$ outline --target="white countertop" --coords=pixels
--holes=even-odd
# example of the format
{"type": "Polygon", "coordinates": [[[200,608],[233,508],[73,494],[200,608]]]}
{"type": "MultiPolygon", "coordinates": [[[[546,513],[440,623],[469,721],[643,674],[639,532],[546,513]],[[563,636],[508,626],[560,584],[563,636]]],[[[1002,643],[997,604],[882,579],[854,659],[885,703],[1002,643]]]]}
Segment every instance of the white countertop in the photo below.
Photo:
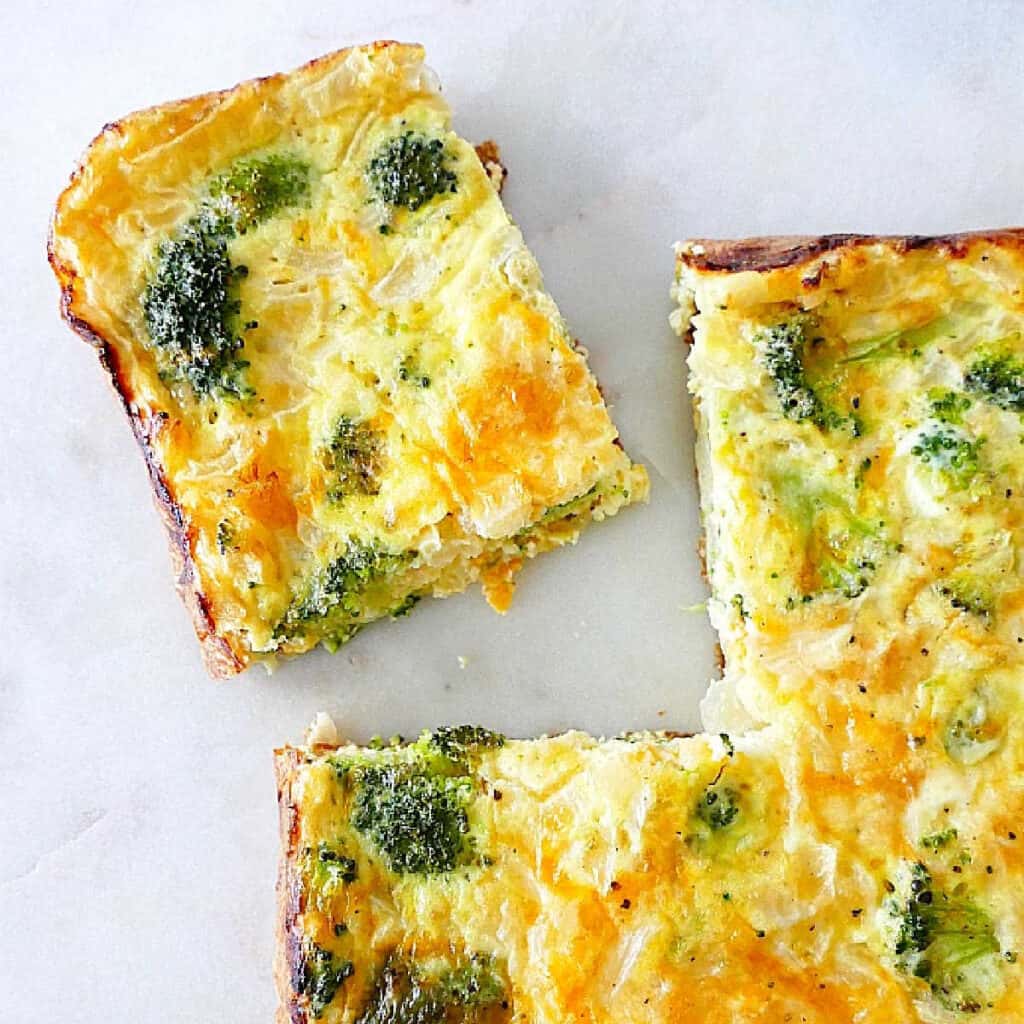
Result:
{"type": "Polygon", "coordinates": [[[0,15],[4,51],[0,102],[4,395],[0,403],[0,609],[7,637],[0,650],[0,1017],[14,1021],[270,1021],[273,896],[277,836],[270,749],[299,737],[316,710],[327,709],[356,740],[447,722],[477,721],[519,736],[574,726],[608,734],[639,727],[697,729],[697,703],[713,670],[713,638],[703,615],[686,609],[705,598],[695,555],[697,508],[682,346],[667,327],[673,242],[677,237],[844,231],[935,232],[1020,223],[1024,161],[1024,38],[1014,3],[834,3],[418,2],[252,4],[228,0],[153,5],[96,0],[83,4],[5,4],[0,15]],[[370,629],[334,658],[318,652],[268,677],[261,669],[220,685],[205,678],[189,622],[171,587],[166,546],[141,459],[94,354],[62,325],[44,251],[48,213],[81,150],[103,123],[136,108],[286,68],[343,45],[388,37],[425,43],[464,137],[498,139],[511,172],[505,196],[573,330],[588,345],[629,451],[651,469],[652,502],[588,532],[576,548],[548,555],[524,570],[512,612],[497,618],[477,592],[421,605],[409,619],[370,629]]]}

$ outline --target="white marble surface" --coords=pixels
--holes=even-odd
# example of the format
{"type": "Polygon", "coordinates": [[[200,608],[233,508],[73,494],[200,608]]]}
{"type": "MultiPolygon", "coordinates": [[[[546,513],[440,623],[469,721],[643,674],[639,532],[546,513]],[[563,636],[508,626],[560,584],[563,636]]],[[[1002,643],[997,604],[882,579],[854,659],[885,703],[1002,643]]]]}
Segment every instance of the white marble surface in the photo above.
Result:
{"type": "Polygon", "coordinates": [[[703,616],[683,609],[704,599],[694,554],[697,515],[682,350],[666,325],[672,241],[681,236],[853,230],[935,232],[1020,222],[1024,147],[1024,38],[1017,4],[519,2],[242,3],[235,0],[149,4],[93,0],[80,5],[3,3],[0,120],[4,378],[0,411],[0,613],[7,634],[0,650],[0,974],[5,1020],[177,1022],[270,1020],[274,1002],[270,973],[276,832],[270,748],[299,735],[316,709],[329,709],[356,739],[448,721],[477,720],[519,735],[574,725],[605,734],[638,727],[695,728],[697,701],[713,668],[713,641],[703,616]],[[141,461],[92,352],[61,325],[43,251],[49,209],[85,143],[104,122],[138,107],[284,68],[344,44],[388,37],[426,42],[464,136],[500,139],[511,173],[506,197],[571,325],[589,347],[628,447],[652,471],[652,503],[590,532],[577,548],[548,556],[525,571],[512,613],[500,620],[477,593],[422,606],[407,620],[370,630],[335,658],[316,654],[269,677],[259,670],[226,685],[206,680],[185,614],[171,590],[165,546],[141,461]]]}

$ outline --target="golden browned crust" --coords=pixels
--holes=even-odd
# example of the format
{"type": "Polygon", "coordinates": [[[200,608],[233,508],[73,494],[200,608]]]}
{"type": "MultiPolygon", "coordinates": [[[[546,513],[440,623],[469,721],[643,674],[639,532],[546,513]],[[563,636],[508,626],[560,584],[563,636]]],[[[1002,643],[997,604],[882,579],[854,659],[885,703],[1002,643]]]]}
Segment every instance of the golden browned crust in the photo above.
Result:
{"type": "Polygon", "coordinates": [[[482,164],[497,192],[501,194],[508,172],[502,161],[499,146],[492,140],[486,140],[475,147],[478,158],[482,164]]]}
{"type": "Polygon", "coordinates": [[[825,253],[873,244],[882,244],[899,251],[929,248],[945,251],[952,257],[962,257],[973,242],[984,242],[1003,247],[1024,248],[1024,228],[1006,228],[935,236],[897,235],[838,234],[819,236],[769,236],[730,240],[694,239],[681,243],[676,252],[680,262],[699,271],[732,273],[746,271],[761,272],[795,266],[808,262],[825,253]]]}
{"type": "Polygon", "coordinates": [[[131,428],[146,464],[153,492],[154,503],[166,530],[176,589],[190,616],[199,642],[204,666],[214,679],[229,678],[247,667],[248,660],[244,651],[234,649],[227,638],[218,634],[209,603],[198,581],[193,557],[191,532],[182,510],[171,491],[150,440],[158,425],[142,418],[133,404],[126,382],[120,371],[116,350],[91,324],[76,315],[72,309],[76,273],[55,257],[51,241],[49,247],[49,261],[62,286],[61,307],[63,318],[81,338],[97,349],[101,365],[106,371],[130,423],[131,428]]]}
{"type": "MultiPolygon", "coordinates": [[[[47,242],[48,260],[61,288],[60,308],[63,318],[80,337],[95,348],[126,413],[147,466],[158,512],[167,531],[176,588],[188,611],[200,644],[202,660],[209,675],[216,679],[230,678],[247,668],[251,660],[249,653],[238,641],[219,633],[208,598],[202,589],[195,566],[192,535],[186,518],[170,487],[150,440],[159,425],[143,420],[136,409],[125,378],[120,371],[114,346],[98,327],[76,311],[76,283],[79,277],[77,270],[57,256],[54,243],[54,224],[88,166],[90,154],[108,135],[123,135],[125,122],[158,110],[194,106],[211,109],[240,87],[274,81],[326,62],[334,61],[348,51],[342,50],[319,57],[292,71],[249,80],[229,89],[215,91],[159,107],[146,108],[104,126],[87,148],[58,199],[47,242]]],[[[488,139],[475,149],[499,194],[507,174],[497,144],[488,139]]],[[[376,51],[400,44],[390,41],[379,41],[371,44],[376,51]]]]}
{"type": "Polygon", "coordinates": [[[292,786],[301,757],[301,753],[291,747],[275,751],[275,772],[278,796],[281,853],[277,884],[277,936],[274,975],[279,1002],[276,1018],[277,1024],[305,1024],[306,1012],[295,1003],[294,980],[301,967],[301,939],[296,923],[301,910],[302,895],[295,868],[298,827],[298,809],[292,794],[292,786]]]}

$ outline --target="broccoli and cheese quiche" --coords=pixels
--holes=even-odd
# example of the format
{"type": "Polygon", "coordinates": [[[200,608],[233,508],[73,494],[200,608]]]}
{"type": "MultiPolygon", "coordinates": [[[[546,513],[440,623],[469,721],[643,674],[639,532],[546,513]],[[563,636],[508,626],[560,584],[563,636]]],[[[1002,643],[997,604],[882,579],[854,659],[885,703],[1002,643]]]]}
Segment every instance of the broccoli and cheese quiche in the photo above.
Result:
{"type": "Polygon", "coordinates": [[[130,417],[173,541],[177,572],[211,671],[220,676],[322,644],[332,649],[373,619],[404,614],[422,595],[450,595],[478,579],[495,608],[507,608],[514,575],[527,557],[576,539],[582,527],[646,496],[647,475],[626,456],[585,358],[543,287],[539,269],[497,196],[503,172],[492,144],[478,152],[452,132],[448,110],[418,46],[384,43],[334,53],[294,71],[131,115],[105,128],[89,149],[55,210],[50,249],[68,323],[96,346],[130,417]]]}
{"type": "MultiPolygon", "coordinates": [[[[599,742],[577,732],[535,741],[513,741],[476,727],[446,727],[424,735],[412,745],[370,748],[317,744],[277,751],[283,856],[279,887],[279,1021],[359,1024],[568,1024],[748,1024],[953,1021],[971,1013],[992,1021],[1020,1021],[1024,1004],[1017,950],[1024,944],[1024,867],[977,814],[918,807],[906,814],[853,799],[843,778],[809,781],[799,734],[772,728],[740,737],[640,735],[599,742]],[[874,830],[874,857],[853,842],[859,823],[874,830]]],[[[1012,725],[1017,764],[1024,750],[1019,727],[1012,725]]]]}
{"type": "Polygon", "coordinates": [[[690,377],[698,428],[698,459],[712,615],[725,656],[725,683],[714,689],[704,707],[709,726],[772,721],[785,709],[817,724],[825,744],[853,759],[890,756],[881,747],[926,734],[937,720],[940,741],[965,764],[984,757],[1015,701],[1024,659],[1024,233],[1012,230],[935,238],[831,237],[683,243],[678,249],[676,327],[691,336],[690,377]]]}

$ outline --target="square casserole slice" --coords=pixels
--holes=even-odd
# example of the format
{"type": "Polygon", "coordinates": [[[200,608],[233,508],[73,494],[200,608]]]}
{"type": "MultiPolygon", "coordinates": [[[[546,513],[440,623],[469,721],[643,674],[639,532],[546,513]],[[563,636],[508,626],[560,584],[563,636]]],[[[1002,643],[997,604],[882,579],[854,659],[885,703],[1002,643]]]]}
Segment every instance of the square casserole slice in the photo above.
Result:
{"type": "Polygon", "coordinates": [[[1018,701],[1024,653],[1024,230],[1006,230],[932,238],[843,236],[687,242],[678,246],[675,327],[692,341],[689,363],[697,426],[707,568],[713,593],[711,608],[725,656],[726,682],[714,688],[704,708],[709,726],[774,719],[783,706],[814,718],[832,749],[881,764],[929,736],[951,748],[966,744],[964,759],[980,756],[1018,701]]]}
{"type": "MultiPolygon", "coordinates": [[[[885,1024],[957,1019],[958,1007],[984,1007],[988,1021],[1016,1021],[1024,1008],[1011,942],[1021,937],[1014,904],[1022,873],[1019,866],[991,875],[958,866],[956,843],[922,848],[905,837],[903,816],[890,803],[875,813],[835,778],[812,796],[803,780],[804,749],[794,736],[770,729],[744,737],[639,735],[599,742],[577,732],[533,741],[512,741],[471,726],[435,730],[411,745],[372,749],[324,744],[279,750],[276,759],[282,834],[277,975],[281,1021],[290,1024],[436,1024],[566,1024],[745,1024],[750,1021],[885,1024]],[[873,849],[864,857],[852,820],[871,830],[873,849]]],[[[979,856],[999,856],[991,843],[979,856]]]]}
{"type": "Polygon", "coordinates": [[[508,607],[514,575],[528,556],[575,539],[584,525],[646,495],[647,475],[625,455],[594,379],[543,284],[538,267],[497,196],[503,172],[492,144],[479,155],[450,129],[450,115],[418,46],[382,43],[330,54],[297,70],[134,114],[106,127],[90,147],[56,208],[49,251],[69,324],[97,347],[141,445],[171,538],[179,582],[213,675],[230,675],[257,661],[342,643],[373,618],[405,613],[420,596],[451,594],[479,579],[496,609],[508,607]]]}

